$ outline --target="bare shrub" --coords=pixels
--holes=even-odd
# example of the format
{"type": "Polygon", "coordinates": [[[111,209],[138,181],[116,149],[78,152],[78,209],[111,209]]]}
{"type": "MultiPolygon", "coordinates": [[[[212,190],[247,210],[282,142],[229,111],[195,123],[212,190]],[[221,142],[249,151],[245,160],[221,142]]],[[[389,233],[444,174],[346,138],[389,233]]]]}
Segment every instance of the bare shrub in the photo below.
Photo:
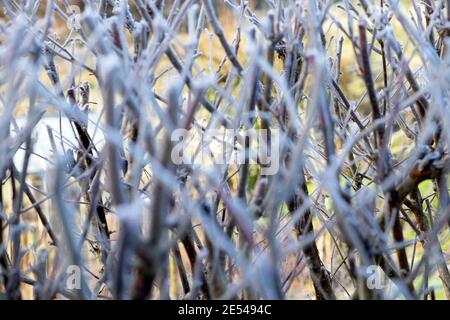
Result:
{"type": "Polygon", "coordinates": [[[0,27],[0,294],[10,299],[309,299],[421,299],[450,298],[449,248],[450,204],[448,188],[450,126],[449,99],[450,1],[345,0],[257,1],[229,0],[224,2],[207,0],[35,1],[2,0],[0,27]]]}

